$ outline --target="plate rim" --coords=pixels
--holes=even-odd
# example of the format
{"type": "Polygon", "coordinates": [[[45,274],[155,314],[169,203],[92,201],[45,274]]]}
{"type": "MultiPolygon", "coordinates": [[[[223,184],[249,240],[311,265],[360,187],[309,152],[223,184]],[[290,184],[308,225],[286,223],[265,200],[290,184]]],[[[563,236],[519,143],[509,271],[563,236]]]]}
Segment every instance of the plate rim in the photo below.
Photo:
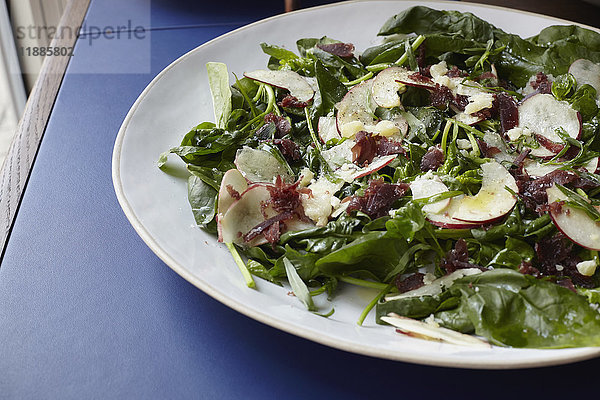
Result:
{"type": "MultiPolygon", "coordinates": [[[[365,3],[371,0],[351,0],[297,10],[289,13],[275,15],[240,27],[210,40],[183,54],[159,72],[142,91],[129,110],[118,131],[112,152],[112,182],[119,205],[135,231],[149,248],[170,268],[184,279],[208,295],[230,308],[259,322],[295,336],[336,349],[360,355],[396,361],[407,362],[422,365],[467,369],[485,369],[489,370],[530,368],[562,365],[582,361],[600,356],[600,348],[573,348],[569,350],[581,350],[577,354],[559,357],[548,355],[557,350],[545,349],[526,349],[539,352],[540,357],[529,357],[525,360],[504,359],[495,359],[494,362],[463,359],[458,364],[456,356],[450,356],[432,360],[414,355],[389,352],[363,344],[316,334],[312,329],[287,323],[271,316],[267,313],[252,308],[220,292],[181,265],[165,250],[159,245],[154,237],[146,229],[127,199],[120,176],[121,166],[121,152],[125,136],[130,123],[140,105],[153,88],[168,72],[193,54],[230,36],[265,23],[301,13],[311,12],[318,9],[339,7],[354,3],[365,3]]],[[[499,6],[460,1],[426,0],[422,4],[449,5],[462,4],[476,8],[488,8],[545,18],[564,24],[574,24],[600,33],[600,29],[583,24],[551,16],[499,6]]],[[[379,0],[389,2],[404,3],[409,0],[379,0]]],[[[501,348],[510,351],[513,349],[501,348]]]]}

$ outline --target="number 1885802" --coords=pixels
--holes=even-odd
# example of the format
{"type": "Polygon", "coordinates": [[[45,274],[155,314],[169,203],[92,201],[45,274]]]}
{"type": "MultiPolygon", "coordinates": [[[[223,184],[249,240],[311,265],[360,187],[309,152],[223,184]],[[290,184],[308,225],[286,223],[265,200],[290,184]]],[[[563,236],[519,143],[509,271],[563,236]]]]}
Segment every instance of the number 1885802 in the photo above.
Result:
{"type": "Polygon", "coordinates": [[[73,47],[55,47],[50,46],[46,47],[20,47],[21,56],[32,56],[36,57],[38,56],[42,57],[49,56],[66,56],[70,57],[73,56],[73,47]]]}

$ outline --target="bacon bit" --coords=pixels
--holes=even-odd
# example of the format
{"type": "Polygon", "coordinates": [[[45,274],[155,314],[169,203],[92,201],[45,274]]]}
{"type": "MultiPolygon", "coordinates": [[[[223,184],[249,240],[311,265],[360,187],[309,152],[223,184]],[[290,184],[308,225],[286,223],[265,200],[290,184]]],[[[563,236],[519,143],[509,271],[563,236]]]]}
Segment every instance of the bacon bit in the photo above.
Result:
{"type": "Polygon", "coordinates": [[[505,93],[504,92],[496,94],[494,103],[496,103],[499,114],[501,126],[501,132],[503,134],[517,126],[518,126],[519,121],[517,104],[513,98],[505,93]]]}
{"type": "Polygon", "coordinates": [[[355,49],[354,45],[350,43],[334,43],[330,44],[316,44],[318,48],[328,53],[338,56],[342,58],[349,58],[353,57],[353,53],[355,49]]]}
{"type": "Polygon", "coordinates": [[[561,278],[567,278],[569,282],[560,283],[560,280],[556,283],[562,286],[565,284],[567,288],[574,283],[580,286],[587,287],[593,287],[594,285],[592,278],[580,274],[576,267],[577,263],[581,261],[573,244],[564,234],[557,232],[554,236],[542,238],[535,246],[536,253],[540,271],[542,276],[555,276],[561,278]],[[563,268],[558,267],[559,265],[563,268]]]}
{"type": "Polygon", "coordinates": [[[557,201],[559,202],[554,202],[550,204],[544,205],[539,206],[538,209],[540,211],[545,211],[558,214],[562,213],[562,210],[565,203],[564,201],[557,201]]]}
{"type": "MultiPolygon", "coordinates": [[[[279,232],[279,223],[284,220],[293,218],[295,213],[287,211],[289,212],[283,212],[262,222],[243,235],[243,239],[246,243],[250,241],[259,235],[262,234],[274,224],[277,224],[277,229],[279,232]]],[[[274,237],[274,232],[271,232],[271,237],[274,237]]],[[[270,240],[265,236],[266,240],[270,240]]]]}
{"type": "Polygon", "coordinates": [[[266,240],[273,245],[279,241],[281,234],[281,227],[282,221],[279,221],[272,224],[266,229],[263,231],[263,235],[266,240]]]}
{"type": "Polygon", "coordinates": [[[497,77],[494,73],[490,71],[487,71],[483,73],[473,80],[477,81],[481,81],[487,79],[496,79],[497,77]]]}
{"type": "Polygon", "coordinates": [[[443,164],[444,160],[444,155],[442,151],[441,151],[439,147],[430,147],[424,155],[421,160],[420,167],[421,171],[426,172],[432,170],[436,170],[443,164]]]}
{"type": "Polygon", "coordinates": [[[532,149],[525,149],[523,152],[522,151],[512,163],[518,167],[522,168],[524,164],[523,164],[526,157],[530,154],[531,150],[532,149]]]}
{"type": "Polygon", "coordinates": [[[229,185],[226,185],[226,189],[229,195],[236,200],[238,200],[241,198],[241,194],[236,190],[235,190],[231,184],[227,184],[229,185]]]}
{"type": "Polygon", "coordinates": [[[494,146],[490,146],[485,142],[483,140],[477,139],[478,146],[482,154],[485,158],[490,158],[497,154],[501,152],[502,151],[498,148],[494,146]]]}
{"type": "Polygon", "coordinates": [[[427,84],[433,83],[432,79],[428,76],[422,74],[418,72],[416,72],[409,75],[409,78],[417,82],[422,83],[429,83],[427,84]]]}
{"type": "Polygon", "coordinates": [[[534,133],[534,136],[538,143],[545,148],[554,153],[558,153],[563,150],[564,146],[563,144],[559,144],[554,142],[550,140],[544,136],[534,133]]]}
{"type": "Polygon", "coordinates": [[[486,120],[492,118],[493,112],[491,108],[485,108],[470,114],[480,118],[482,120],[486,120]]]}
{"type": "Polygon", "coordinates": [[[455,243],[455,247],[446,254],[446,257],[442,258],[440,263],[440,267],[444,269],[448,275],[449,274],[459,269],[472,268],[477,268],[485,271],[485,268],[469,262],[469,255],[467,246],[467,242],[461,238],[455,243]]]}
{"type": "Polygon", "coordinates": [[[312,191],[312,190],[306,187],[304,187],[297,190],[300,194],[304,194],[308,196],[310,198],[314,198],[312,191]]]}
{"type": "Polygon", "coordinates": [[[398,276],[395,281],[396,286],[400,292],[400,293],[404,293],[418,288],[424,286],[424,274],[419,272],[413,274],[409,276],[404,279],[400,279],[402,276],[398,276]]]}
{"type": "Polygon", "coordinates": [[[264,118],[265,123],[274,123],[276,127],[276,133],[275,138],[281,138],[291,132],[292,127],[288,119],[284,117],[277,115],[273,113],[268,113],[264,118]]]}
{"type": "Polygon", "coordinates": [[[284,136],[290,132],[292,128],[290,122],[284,117],[278,116],[273,113],[268,113],[264,118],[265,124],[256,131],[255,135],[258,139],[265,140],[271,139],[271,134],[269,131],[271,126],[274,125],[275,129],[274,138],[280,138],[284,136]]]}
{"type": "Polygon", "coordinates": [[[567,277],[568,278],[561,279],[556,282],[559,286],[566,288],[570,290],[575,293],[577,293],[577,291],[571,279],[567,277]]]}
{"type": "Polygon", "coordinates": [[[397,154],[408,154],[402,146],[400,142],[391,140],[385,137],[377,135],[364,131],[359,131],[356,135],[356,143],[351,149],[353,156],[353,162],[360,166],[365,166],[371,163],[375,156],[383,156],[397,154]]]}
{"type": "Polygon", "coordinates": [[[580,149],[574,146],[571,146],[564,154],[563,158],[567,160],[571,160],[576,157],[579,153],[580,149]]]}
{"type": "Polygon", "coordinates": [[[262,233],[265,238],[270,244],[278,243],[281,232],[282,224],[286,221],[294,218],[307,219],[302,206],[300,198],[300,194],[297,188],[300,181],[288,185],[282,180],[281,176],[277,176],[274,186],[266,186],[271,198],[265,202],[261,202],[261,211],[266,220],[254,227],[242,237],[247,243],[262,233]],[[267,219],[266,210],[270,206],[279,213],[273,217],[267,219]]]}
{"type": "Polygon", "coordinates": [[[547,75],[542,72],[538,72],[536,75],[536,80],[530,83],[531,87],[537,91],[538,92],[544,94],[550,94],[552,85],[547,76],[547,75]]]}
{"type": "Polygon", "coordinates": [[[462,71],[455,65],[445,74],[450,78],[465,77],[468,75],[468,74],[462,71]]]}
{"type": "Polygon", "coordinates": [[[459,110],[464,111],[466,107],[469,103],[469,100],[467,96],[463,95],[458,95],[453,98],[452,104],[459,110]]]}
{"type": "Polygon", "coordinates": [[[400,142],[391,140],[385,137],[381,137],[378,142],[377,151],[377,156],[383,156],[397,154],[401,154],[406,155],[407,153],[405,149],[402,146],[400,142]]]}
{"type": "Polygon", "coordinates": [[[437,108],[443,109],[447,108],[448,104],[454,101],[454,97],[450,89],[447,87],[436,83],[435,87],[433,87],[430,93],[430,100],[433,106],[437,108]]]}
{"type": "Polygon", "coordinates": [[[538,210],[540,206],[546,205],[548,201],[546,189],[556,184],[564,185],[572,182],[578,179],[577,175],[571,173],[563,170],[556,170],[534,180],[530,180],[526,172],[522,175],[515,177],[519,192],[527,208],[533,210],[540,212],[544,210],[538,210]]]}
{"type": "Polygon", "coordinates": [[[360,166],[364,166],[372,162],[373,158],[377,155],[378,144],[376,139],[371,133],[364,131],[359,131],[356,135],[355,139],[356,143],[351,149],[353,157],[352,161],[360,166]]]}
{"type": "Polygon", "coordinates": [[[276,139],[272,141],[278,147],[285,159],[289,162],[296,161],[300,159],[301,155],[299,147],[294,141],[287,139],[276,139]]]}
{"type": "Polygon", "coordinates": [[[277,104],[282,107],[287,108],[304,108],[308,106],[308,102],[304,102],[300,101],[295,97],[289,94],[288,94],[279,102],[277,104]]]}
{"type": "MultiPolygon", "coordinates": [[[[271,197],[268,201],[268,205],[272,205],[275,210],[279,212],[291,211],[296,212],[302,208],[300,197],[300,194],[297,189],[300,181],[287,185],[278,174],[274,186],[267,186],[267,189],[271,197]]],[[[303,215],[303,212],[299,215],[303,215]]]]}
{"type": "Polygon", "coordinates": [[[363,212],[373,219],[381,217],[387,214],[394,202],[403,196],[410,186],[404,183],[394,184],[384,183],[383,179],[371,180],[363,196],[352,196],[346,210],[348,214],[352,211],[357,210],[363,212]]]}
{"type": "Polygon", "coordinates": [[[540,276],[540,272],[537,268],[533,267],[531,263],[523,261],[520,265],[519,268],[519,273],[527,275],[531,275],[537,278],[540,276]]]}
{"type": "Polygon", "coordinates": [[[421,44],[417,50],[415,57],[419,71],[420,74],[427,77],[431,77],[430,72],[430,66],[425,66],[426,54],[426,40],[425,42],[421,44]]]}

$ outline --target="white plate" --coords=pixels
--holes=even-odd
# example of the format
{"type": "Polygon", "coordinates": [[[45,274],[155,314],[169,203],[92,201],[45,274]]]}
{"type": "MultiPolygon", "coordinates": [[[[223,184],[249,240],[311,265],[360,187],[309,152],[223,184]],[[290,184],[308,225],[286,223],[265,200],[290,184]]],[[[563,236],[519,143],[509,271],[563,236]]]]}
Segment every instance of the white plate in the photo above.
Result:
{"type": "MultiPolygon", "coordinates": [[[[363,308],[374,296],[374,292],[345,287],[334,302],[335,312],[331,318],[320,317],[306,311],[297,299],[288,295],[288,290],[258,279],[256,291],[248,288],[226,248],[209,235],[196,227],[187,200],[185,172],[183,165],[174,155],[169,162],[181,173],[179,177],[162,172],[156,165],[159,154],[177,145],[188,130],[202,121],[214,120],[205,67],[207,61],[222,61],[239,76],[245,71],[265,67],[268,59],[260,50],[259,42],[282,45],[295,51],[295,42],[298,38],[327,36],[354,43],[359,51],[379,42],[376,34],[381,25],[391,16],[408,7],[421,4],[440,9],[452,9],[471,12],[505,30],[526,36],[537,34],[543,27],[563,21],[532,14],[493,7],[453,2],[377,1],[344,3],[304,10],[263,20],[217,38],[185,54],[159,74],[142,93],[126,117],[116,139],[113,157],[113,179],[118,199],[126,215],[140,236],[159,257],[181,276],[208,294],[232,308],[259,321],[288,332],[336,348],[372,356],[431,365],[477,368],[506,368],[540,366],[567,363],[600,355],[600,348],[587,348],[552,350],[530,350],[499,348],[485,350],[446,345],[400,336],[393,328],[376,325],[372,313],[361,328],[355,323],[363,308]]],[[[324,301],[321,310],[326,313],[332,306],[324,301]]]]}

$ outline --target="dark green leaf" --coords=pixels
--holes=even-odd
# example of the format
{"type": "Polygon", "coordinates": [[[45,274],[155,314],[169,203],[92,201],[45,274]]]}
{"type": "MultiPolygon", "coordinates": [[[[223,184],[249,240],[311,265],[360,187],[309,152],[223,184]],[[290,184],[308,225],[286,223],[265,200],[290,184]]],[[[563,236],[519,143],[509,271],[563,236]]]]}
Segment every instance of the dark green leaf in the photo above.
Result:
{"type": "Polygon", "coordinates": [[[212,221],[216,212],[217,196],[217,192],[214,188],[202,181],[199,177],[192,175],[188,181],[188,198],[195,220],[198,225],[205,225],[212,221]]]}

